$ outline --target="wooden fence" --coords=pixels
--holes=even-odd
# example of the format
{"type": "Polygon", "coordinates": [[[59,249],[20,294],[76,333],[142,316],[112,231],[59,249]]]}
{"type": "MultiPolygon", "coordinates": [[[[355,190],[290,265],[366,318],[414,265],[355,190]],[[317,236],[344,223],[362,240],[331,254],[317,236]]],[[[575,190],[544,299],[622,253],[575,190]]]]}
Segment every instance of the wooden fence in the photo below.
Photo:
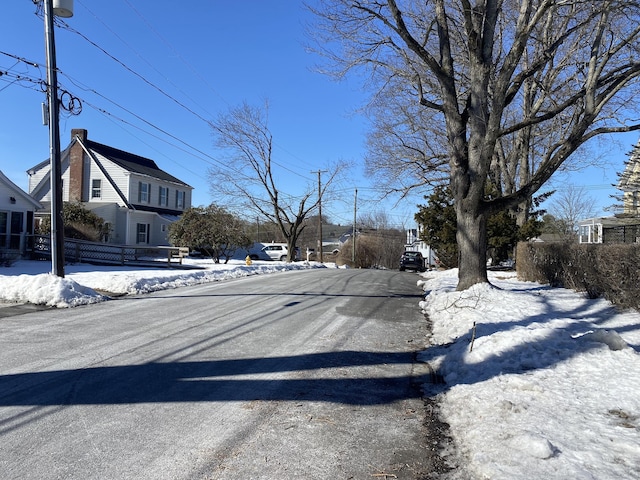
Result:
{"type": "MultiPolygon", "coordinates": [[[[190,253],[188,247],[150,246],[140,246],[118,245],[101,243],[65,238],[64,247],[64,254],[65,262],[98,264],[139,266],[150,267],[181,267],[182,259],[190,253]]],[[[33,241],[29,243],[31,247],[31,254],[33,258],[51,258],[51,241],[50,236],[38,235],[33,235],[33,241]]]]}

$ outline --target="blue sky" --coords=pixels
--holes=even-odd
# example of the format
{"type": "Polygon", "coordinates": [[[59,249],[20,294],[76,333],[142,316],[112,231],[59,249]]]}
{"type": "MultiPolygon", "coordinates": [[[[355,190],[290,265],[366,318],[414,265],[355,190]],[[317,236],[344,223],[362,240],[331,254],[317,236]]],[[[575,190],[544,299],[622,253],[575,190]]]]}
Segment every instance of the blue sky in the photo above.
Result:
{"type": "MultiPolygon", "coordinates": [[[[75,0],[74,17],[63,20],[100,48],[81,36],[58,26],[55,31],[60,86],[82,101],[81,115],[61,115],[61,147],[68,145],[71,128],[86,128],[92,140],[154,159],[162,168],[194,187],[193,205],[206,205],[215,201],[209,193],[205,171],[219,159],[206,121],[244,102],[258,106],[267,98],[270,104],[270,127],[275,141],[275,160],[297,174],[282,170],[279,178],[282,191],[296,195],[308,185],[317,185],[316,172],[341,159],[355,164],[346,182],[341,185],[342,198],[325,199],[322,212],[337,223],[349,224],[353,217],[353,190],[358,187],[358,213],[385,211],[393,223],[411,228],[420,194],[395,205],[395,201],[380,201],[380,194],[362,174],[368,121],[356,113],[367,97],[356,79],[337,82],[312,70],[319,59],[305,50],[305,24],[314,20],[297,0],[246,0],[235,2],[216,0],[188,0],[180,2],[163,0],[75,0]],[[133,74],[111,56],[137,73],[133,74]]],[[[28,78],[45,78],[44,27],[32,0],[3,0],[3,26],[0,32],[0,71],[11,73],[0,77],[0,169],[21,188],[27,189],[27,169],[48,157],[48,129],[42,125],[41,104],[46,98],[39,85],[28,80],[16,80],[16,75],[28,78]],[[37,67],[28,66],[13,56],[37,63],[37,67]]],[[[561,177],[558,181],[586,187],[602,207],[611,204],[616,175],[638,135],[630,133],[600,148],[599,167],[561,177]]]]}

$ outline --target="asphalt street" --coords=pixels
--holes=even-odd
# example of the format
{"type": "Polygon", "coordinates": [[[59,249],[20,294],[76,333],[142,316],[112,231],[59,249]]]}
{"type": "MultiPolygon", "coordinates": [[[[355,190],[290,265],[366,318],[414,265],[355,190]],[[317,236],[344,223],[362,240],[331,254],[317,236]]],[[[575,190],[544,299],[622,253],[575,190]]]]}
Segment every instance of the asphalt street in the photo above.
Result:
{"type": "Polygon", "coordinates": [[[416,274],[373,270],[314,269],[279,273],[165,291],[69,309],[34,310],[0,319],[0,479],[83,479],[315,479],[426,478],[431,467],[424,424],[425,410],[419,387],[426,372],[415,361],[415,354],[425,348],[426,323],[417,305],[421,297],[416,274]]]}

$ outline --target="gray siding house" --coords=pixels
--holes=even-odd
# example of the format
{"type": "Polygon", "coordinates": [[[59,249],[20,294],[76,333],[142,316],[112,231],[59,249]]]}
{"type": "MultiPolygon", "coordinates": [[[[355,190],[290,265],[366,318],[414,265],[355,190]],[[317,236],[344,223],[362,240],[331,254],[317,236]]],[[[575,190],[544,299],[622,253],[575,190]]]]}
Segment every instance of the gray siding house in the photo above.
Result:
{"type": "MultiPolygon", "coordinates": [[[[61,154],[62,194],[64,202],[78,202],[104,219],[110,229],[104,242],[125,245],[142,245],[159,246],[168,245],[168,226],[177,220],[184,211],[191,207],[192,187],[158,167],[154,161],[140,156],[89,140],[87,130],[74,128],[71,132],[71,142],[61,154]]],[[[29,194],[45,207],[36,213],[36,219],[50,215],[51,192],[50,185],[50,163],[48,159],[26,171],[29,177],[29,194]]]]}

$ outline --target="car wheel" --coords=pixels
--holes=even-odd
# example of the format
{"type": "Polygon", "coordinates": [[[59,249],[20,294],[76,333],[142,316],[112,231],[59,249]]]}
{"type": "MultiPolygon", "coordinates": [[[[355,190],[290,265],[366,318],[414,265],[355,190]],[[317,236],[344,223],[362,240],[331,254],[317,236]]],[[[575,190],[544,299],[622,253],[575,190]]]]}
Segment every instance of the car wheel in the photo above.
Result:
{"type": "Polygon", "coordinates": [[[251,260],[258,260],[259,258],[259,256],[255,254],[251,254],[250,257],[251,260]]]}
{"type": "Polygon", "coordinates": [[[287,256],[286,255],[282,255],[280,258],[280,261],[285,261],[287,260],[287,256]]]}

